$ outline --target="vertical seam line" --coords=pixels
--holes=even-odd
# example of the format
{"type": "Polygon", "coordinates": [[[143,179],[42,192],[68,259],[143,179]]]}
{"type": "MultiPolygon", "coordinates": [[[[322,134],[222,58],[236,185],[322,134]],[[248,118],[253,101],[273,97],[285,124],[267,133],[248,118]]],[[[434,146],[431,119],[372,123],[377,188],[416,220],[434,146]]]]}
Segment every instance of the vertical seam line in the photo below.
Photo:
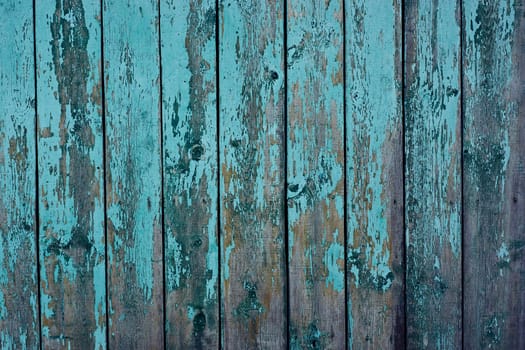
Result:
{"type": "Polygon", "coordinates": [[[217,222],[216,237],[218,249],[218,280],[217,285],[217,309],[218,313],[217,318],[218,325],[217,332],[217,349],[223,349],[223,343],[222,304],[222,276],[221,259],[222,255],[221,228],[221,209],[222,205],[221,198],[221,173],[220,169],[221,165],[220,156],[220,93],[219,42],[219,0],[215,0],[215,45],[216,95],[216,162],[217,168],[216,172],[217,178],[216,182],[217,188],[216,201],[217,199],[217,222]]]}
{"type": "Polygon", "coordinates": [[[347,102],[348,102],[346,94],[347,84],[347,65],[346,58],[347,60],[346,30],[346,2],[342,0],[343,12],[343,18],[342,22],[343,30],[343,151],[344,167],[343,171],[344,183],[344,189],[343,198],[344,202],[343,217],[343,238],[344,270],[344,279],[345,277],[344,291],[345,316],[344,323],[345,345],[346,350],[352,348],[352,343],[349,338],[350,332],[348,319],[350,316],[351,310],[349,310],[349,300],[350,298],[348,285],[350,284],[348,272],[348,262],[347,258],[348,254],[348,189],[347,158],[348,154],[347,149],[348,144],[347,141],[347,102]]]}
{"type": "Polygon", "coordinates": [[[108,252],[108,241],[107,218],[107,200],[108,196],[107,191],[107,144],[106,139],[107,135],[106,126],[106,101],[105,92],[106,88],[105,83],[105,70],[104,47],[104,0],[100,0],[100,13],[101,19],[100,23],[101,37],[101,56],[100,60],[101,64],[101,73],[100,80],[101,78],[102,112],[103,156],[103,174],[104,206],[104,222],[105,262],[105,287],[106,313],[105,317],[106,325],[106,345],[109,350],[110,344],[110,330],[109,332],[110,319],[109,315],[110,311],[109,307],[110,303],[109,290],[109,275],[108,252]]]}
{"type": "Polygon", "coordinates": [[[402,127],[402,151],[403,155],[402,159],[403,197],[403,253],[404,279],[404,286],[403,290],[404,296],[404,342],[405,348],[408,348],[408,287],[408,270],[407,245],[408,241],[407,236],[406,209],[407,211],[406,198],[406,162],[406,110],[405,106],[406,100],[406,95],[405,91],[406,87],[406,41],[405,37],[406,33],[406,4],[405,0],[401,0],[401,52],[401,76],[402,74],[401,101],[402,127]]]}
{"type": "Polygon", "coordinates": [[[42,319],[41,291],[40,287],[41,283],[40,254],[40,234],[39,200],[39,165],[38,140],[39,142],[38,133],[38,100],[37,93],[38,89],[37,80],[37,60],[36,27],[36,0],[32,0],[33,10],[32,16],[33,22],[33,54],[34,92],[34,107],[35,111],[34,128],[35,150],[35,210],[35,243],[36,253],[37,277],[38,315],[38,341],[39,349],[42,349],[42,319]]]}
{"type": "Polygon", "coordinates": [[[161,5],[160,0],[157,3],[157,19],[158,41],[157,43],[158,47],[159,77],[159,114],[160,122],[159,126],[160,138],[160,176],[161,180],[160,187],[160,192],[161,236],[161,243],[162,249],[161,253],[162,259],[161,258],[162,280],[162,322],[163,347],[165,350],[167,345],[166,308],[167,303],[166,298],[166,280],[165,257],[165,237],[166,233],[165,224],[164,191],[165,187],[164,180],[165,182],[164,173],[164,133],[163,104],[163,89],[162,50],[161,27],[161,5]]]}
{"type": "Polygon", "coordinates": [[[459,80],[460,88],[460,125],[461,129],[460,136],[460,142],[461,146],[460,151],[460,173],[461,189],[460,193],[461,197],[461,206],[460,211],[461,215],[460,219],[461,225],[461,277],[461,321],[460,325],[461,329],[461,348],[464,349],[464,299],[464,277],[465,273],[464,258],[464,247],[465,243],[464,236],[464,160],[463,156],[464,138],[464,92],[463,85],[464,43],[463,1],[459,0],[460,22],[460,50],[459,55],[460,63],[459,68],[460,72],[459,80]]]}
{"type": "Polygon", "coordinates": [[[283,145],[284,179],[283,200],[284,214],[284,238],[285,278],[285,293],[286,305],[285,309],[286,329],[286,344],[287,348],[290,348],[291,340],[290,338],[291,334],[290,330],[291,326],[290,313],[290,272],[289,241],[289,223],[287,197],[288,181],[288,1],[284,0],[283,17],[283,57],[284,61],[283,70],[284,88],[283,127],[284,133],[282,137],[283,139],[283,145]]]}

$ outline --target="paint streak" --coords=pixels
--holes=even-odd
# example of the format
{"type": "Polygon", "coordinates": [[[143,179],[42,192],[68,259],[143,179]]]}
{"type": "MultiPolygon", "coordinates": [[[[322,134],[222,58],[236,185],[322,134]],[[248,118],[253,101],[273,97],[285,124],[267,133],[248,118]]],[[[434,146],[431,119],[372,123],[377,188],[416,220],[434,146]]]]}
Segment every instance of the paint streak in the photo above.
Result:
{"type": "Polygon", "coordinates": [[[231,348],[283,348],[286,342],[286,328],[275,329],[275,324],[285,324],[286,303],[285,298],[284,223],[284,155],[283,144],[284,98],[283,1],[229,1],[219,1],[219,16],[220,112],[219,131],[221,222],[221,245],[222,249],[221,280],[223,315],[222,347],[231,348]],[[251,296],[252,291],[245,289],[246,281],[257,288],[256,299],[251,296]]]}
{"type": "Polygon", "coordinates": [[[40,224],[39,231],[41,272],[41,294],[43,347],[73,347],[86,346],[99,349],[106,347],[105,263],[102,147],[101,76],[100,68],[101,48],[100,23],[95,20],[100,14],[100,3],[95,1],[59,1],[36,4],[36,42],[38,75],[37,80],[38,105],[39,193],[40,224]]]}
{"type": "Polygon", "coordinates": [[[217,298],[218,272],[217,199],[218,195],[217,176],[217,155],[215,42],[215,0],[195,0],[184,4],[177,1],[161,1],[161,18],[163,126],[164,130],[164,193],[166,242],[167,314],[167,346],[177,348],[212,348],[218,345],[218,302],[217,298]],[[188,318],[180,310],[191,305],[200,305],[203,323],[188,318]]]}
{"type": "Polygon", "coordinates": [[[460,48],[459,5],[456,0],[440,0],[433,3],[426,1],[409,1],[408,5],[406,40],[408,47],[406,61],[407,87],[406,92],[406,132],[405,136],[406,152],[406,197],[407,303],[408,347],[454,348],[460,346],[461,338],[461,224],[460,119],[459,52],[460,48]],[[442,263],[439,269],[433,267],[436,256],[442,263]]]}
{"type": "Polygon", "coordinates": [[[287,35],[288,67],[288,133],[287,137],[288,211],[290,294],[290,325],[298,339],[308,338],[310,324],[315,323],[318,332],[325,334],[324,344],[328,348],[341,348],[345,341],[343,332],[335,332],[331,330],[344,328],[344,310],[339,307],[344,301],[344,235],[339,233],[344,232],[344,131],[343,44],[343,9],[341,1],[288,1],[287,35]]]}
{"type": "Polygon", "coordinates": [[[164,344],[164,327],[159,327],[163,319],[163,283],[161,193],[161,174],[160,65],[159,50],[158,3],[150,1],[126,3],[110,0],[104,0],[104,33],[106,132],[106,162],[107,212],[109,300],[111,304],[109,346],[117,348],[143,348],[153,344],[164,344]]]}

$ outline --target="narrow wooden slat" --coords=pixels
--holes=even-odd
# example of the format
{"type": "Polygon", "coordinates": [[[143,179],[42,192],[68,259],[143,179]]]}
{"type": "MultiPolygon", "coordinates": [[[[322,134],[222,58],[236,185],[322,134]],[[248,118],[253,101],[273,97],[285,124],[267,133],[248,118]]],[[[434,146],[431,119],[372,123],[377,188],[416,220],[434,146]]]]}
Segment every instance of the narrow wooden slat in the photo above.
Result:
{"type": "Polygon", "coordinates": [[[290,345],[292,349],[308,348],[341,349],[345,348],[345,287],[344,264],[344,126],[343,47],[343,6],[340,0],[313,0],[303,1],[294,0],[288,1],[287,24],[287,96],[288,128],[287,141],[288,253],[290,284],[290,345]]]}
{"type": "Polygon", "coordinates": [[[35,110],[33,32],[33,3],[26,1],[9,0],[0,2],[1,21],[0,26],[3,42],[0,48],[0,348],[5,349],[37,348],[39,344],[38,300],[36,235],[35,162],[36,158],[35,129],[35,110]]]}
{"type": "Polygon", "coordinates": [[[464,231],[465,238],[464,253],[465,288],[464,307],[464,337],[466,349],[525,349],[525,135],[525,2],[521,0],[507,1],[465,0],[463,21],[464,39],[464,139],[464,231]]]}
{"type": "Polygon", "coordinates": [[[108,257],[109,342],[110,348],[125,349],[161,349],[164,345],[163,312],[163,262],[161,196],[161,131],[160,104],[159,10],[157,1],[128,1],[104,0],[103,6],[106,136],[106,165],[108,257]]]}
{"type": "Polygon", "coordinates": [[[218,280],[219,267],[218,263],[217,206],[218,190],[217,181],[216,72],[215,21],[216,17],[215,0],[194,0],[187,2],[161,1],[161,31],[164,156],[164,183],[166,303],[166,340],[168,348],[186,349],[217,348],[219,339],[218,280]]]}
{"type": "Polygon", "coordinates": [[[75,348],[86,347],[99,349],[106,347],[106,310],[105,277],[103,151],[102,118],[100,2],[93,0],[66,0],[52,2],[36,1],[36,39],[38,112],[39,240],[40,244],[42,343],[43,348],[75,348]]]}
{"type": "Polygon", "coordinates": [[[460,348],[461,344],[461,152],[460,81],[460,2],[456,0],[407,0],[405,4],[405,41],[406,45],[405,64],[405,131],[406,245],[407,347],[411,349],[431,348],[442,349],[460,348]]]}
{"type": "Polygon", "coordinates": [[[401,2],[397,0],[386,3],[379,1],[360,0],[346,3],[345,7],[346,73],[346,117],[347,221],[348,248],[347,265],[349,348],[362,349],[401,349],[405,346],[404,313],[404,279],[403,182],[402,83],[401,2]]]}
{"type": "Polygon", "coordinates": [[[285,233],[284,152],[284,67],[283,2],[276,0],[255,0],[239,1],[221,0],[219,7],[219,56],[220,120],[219,124],[221,257],[222,346],[226,349],[276,349],[285,347],[287,330],[286,317],[285,233]]]}

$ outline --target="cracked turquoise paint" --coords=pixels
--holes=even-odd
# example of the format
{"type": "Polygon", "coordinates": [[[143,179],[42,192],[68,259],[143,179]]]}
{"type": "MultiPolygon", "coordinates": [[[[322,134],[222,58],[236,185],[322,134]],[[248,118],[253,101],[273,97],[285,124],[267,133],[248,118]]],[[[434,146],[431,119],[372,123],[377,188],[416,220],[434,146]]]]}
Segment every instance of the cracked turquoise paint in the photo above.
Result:
{"type": "Polygon", "coordinates": [[[35,2],[35,24],[31,1],[7,0],[0,3],[0,32],[5,33],[0,53],[0,343],[2,349],[37,348],[41,333],[44,348],[108,347],[141,347],[138,333],[122,335],[140,328],[142,334],[161,334],[152,343],[178,348],[169,338],[184,334],[213,348],[251,341],[246,347],[341,348],[382,347],[385,336],[391,346],[399,313],[406,317],[408,347],[455,348],[462,340],[465,347],[506,347],[519,337],[508,337],[513,306],[508,285],[516,285],[523,242],[514,226],[521,199],[521,99],[522,1],[459,0],[343,1],[325,0],[258,1],[200,0],[124,1],[66,0],[35,2]],[[403,133],[406,143],[406,199],[390,197],[398,183],[391,174],[403,133]],[[405,125],[400,114],[402,81],[394,66],[400,66],[401,35],[405,35],[405,60],[415,55],[415,64],[406,66],[405,125]],[[393,227],[405,204],[407,254],[404,259],[397,249],[400,233],[393,227]],[[335,329],[345,306],[349,335],[335,345],[330,343],[339,333],[326,329],[324,322],[335,329]],[[106,125],[102,125],[101,67],[105,67],[106,125]],[[395,310],[398,291],[407,292],[407,314],[395,310]],[[472,231],[463,241],[470,255],[462,258],[462,215],[472,231]],[[316,319],[295,324],[294,314],[311,309],[316,319]],[[348,246],[343,247],[343,227],[325,227],[346,219],[348,246]],[[341,39],[345,40],[346,80],[343,85],[341,39]],[[472,256],[483,256],[483,261],[464,273],[460,264],[473,265],[472,256]],[[215,35],[219,35],[220,74],[217,78],[215,35]],[[325,301],[346,292],[347,305],[325,301]],[[33,24],[36,28],[36,78],[34,74],[33,24]],[[283,240],[287,237],[289,261],[283,261],[283,240]],[[105,62],[100,62],[103,17],[105,62]],[[294,276],[301,275],[299,292],[293,293],[294,276]],[[290,285],[281,279],[289,263],[290,285]],[[324,315],[324,304],[339,307],[324,315]],[[218,315],[218,295],[222,295],[222,315],[218,315]],[[289,324],[289,340],[284,329],[271,326],[289,324]],[[110,247],[104,246],[107,221],[110,247]],[[223,330],[208,328],[213,322],[222,324],[223,330]],[[165,203],[166,216],[162,219],[160,203],[165,203]],[[216,78],[220,81],[221,97],[217,96],[216,78]],[[464,87],[459,86],[459,74],[463,74],[464,87]],[[110,329],[106,340],[106,312],[110,329]],[[217,108],[221,133],[217,135],[217,108]],[[345,182],[348,196],[340,193],[345,182]],[[218,220],[222,223],[219,244],[218,220]],[[347,157],[340,152],[343,141],[347,157]]]}
{"type": "Polygon", "coordinates": [[[330,328],[344,327],[344,309],[335,307],[344,297],[345,284],[344,267],[344,162],[344,136],[343,11],[342,0],[325,1],[288,1],[287,6],[287,141],[288,257],[289,271],[294,278],[290,279],[290,327],[298,341],[309,347],[338,348],[344,341],[344,336],[340,333],[331,334],[330,328]],[[309,326],[314,323],[317,331],[328,336],[319,339],[311,334],[309,326]],[[315,295],[323,295],[322,299],[316,299],[315,295]]]}
{"type": "MultiPolygon", "coordinates": [[[[383,153],[388,153],[389,149],[385,148],[391,136],[399,126],[398,85],[395,69],[396,65],[394,52],[398,49],[396,41],[396,19],[390,6],[378,12],[376,1],[359,1],[348,7],[348,17],[354,19],[347,30],[347,67],[351,67],[347,76],[347,128],[346,132],[347,144],[347,183],[350,194],[348,198],[348,231],[349,253],[364,253],[365,259],[363,266],[350,265],[350,271],[353,275],[353,283],[359,288],[359,274],[371,275],[372,283],[377,284],[379,278],[386,278],[391,271],[389,242],[391,233],[388,232],[386,212],[389,199],[383,182],[388,180],[384,168],[388,165],[383,158],[383,153]],[[365,235],[365,239],[359,235],[365,235]]],[[[382,287],[384,292],[391,284],[389,284],[382,287]]]]}
{"type": "Polygon", "coordinates": [[[40,261],[42,317],[47,324],[53,324],[53,334],[47,326],[42,332],[45,346],[72,346],[88,345],[98,348],[106,348],[106,333],[105,314],[106,310],[105,281],[104,203],[101,95],[99,88],[101,81],[101,38],[99,17],[101,9],[99,1],[90,0],[74,2],[38,2],[35,9],[36,17],[37,87],[39,169],[40,261]],[[62,285],[75,285],[78,289],[66,298],[62,285]],[[65,314],[65,307],[59,306],[61,300],[78,310],[65,314]],[[65,333],[64,322],[78,325],[67,329],[73,333],[65,333]]]}
{"type": "MultiPolygon", "coordinates": [[[[422,1],[418,3],[418,30],[422,37],[418,44],[416,61],[420,66],[417,72],[415,85],[408,88],[419,96],[407,102],[417,116],[410,128],[407,150],[407,157],[412,161],[416,155],[422,155],[427,158],[416,160],[419,164],[407,169],[409,197],[418,199],[422,208],[435,208],[443,215],[438,215],[431,210],[417,209],[424,216],[418,220],[428,235],[423,241],[422,252],[423,256],[431,256],[438,247],[448,244],[455,257],[459,257],[461,246],[460,201],[447,205],[447,196],[460,185],[459,171],[454,171],[458,166],[460,160],[454,150],[460,140],[456,136],[456,130],[459,124],[458,112],[459,108],[459,78],[458,74],[459,56],[459,27],[454,12],[447,10],[456,7],[457,3],[453,0],[446,0],[435,9],[437,24],[435,33],[431,27],[431,22],[427,18],[433,6],[430,2],[422,1]],[[430,54],[434,48],[428,38],[437,37],[439,65],[433,67],[430,54]],[[436,177],[424,176],[429,169],[424,164],[431,164],[436,172],[436,177]],[[430,115],[435,117],[429,120],[422,118],[430,115]],[[416,127],[421,127],[420,131],[416,131],[416,127]]],[[[418,233],[407,233],[407,245],[412,245],[411,241],[418,233]]],[[[411,204],[407,204],[408,210],[412,210],[411,204]]],[[[415,66],[408,68],[414,70],[415,66]]]]}
{"type": "Polygon", "coordinates": [[[460,19],[456,13],[460,6],[457,0],[441,0],[437,2],[415,1],[410,9],[415,17],[413,31],[413,61],[406,60],[407,85],[405,92],[405,164],[407,276],[407,347],[430,346],[440,348],[452,348],[460,345],[461,271],[455,267],[461,265],[461,166],[460,61],[460,19]],[[440,270],[433,268],[436,256],[441,262],[440,270]],[[447,306],[447,311],[441,306],[444,302],[447,306]]]}
{"type": "MultiPolygon", "coordinates": [[[[289,259],[293,259],[295,232],[294,227],[304,214],[322,203],[328,208],[333,200],[337,211],[326,210],[327,219],[334,213],[343,218],[343,195],[336,190],[343,178],[343,164],[337,159],[341,144],[334,144],[334,140],[342,139],[342,134],[333,135],[331,125],[327,123],[326,128],[321,133],[326,133],[321,142],[316,140],[318,132],[313,122],[314,116],[326,116],[333,123],[339,126],[343,126],[342,82],[333,83],[341,73],[342,65],[338,58],[340,48],[336,44],[340,39],[338,35],[338,21],[328,19],[309,30],[311,23],[306,24],[303,18],[291,17],[288,22],[288,111],[297,115],[289,124],[288,147],[288,180],[287,198],[293,201],[293,206],[288,207],[289,259]],[[326,67],[312,67],[312,56],[322,47],[326,67]],[[320,97],[315,99],[315,93],[321,93],[320,97]],[[317,159],[311,159],[313,153],[317,159]],[[301,96],[311,96],[306,99],[301,96]]],[[[340,12],[339,1],[331,1],[326,8],[320,4],[312,5],[303,4],[303,12],[315,11],[321,19],[323,11],[331,14],[340,12]]],[[[339,133],[343,129],[334,129],[339,133]]]]}
{"type": "MultiPolygon", "coordinates": [[[[513,34],[515,26],[515,1],[500,1],[493,15],[497,20],[499,24],[492,35],[496,38],[506,38],[506,40],[496,40],[487,44],[491,44],[491,52],[500,57],[504,57],[504,60],[497,60],[493,72],[493,80],[488,91],[484,90],[482,80],[486,77],[476,69],[466,69],[464,73],[467,83],[484,98],[495,98],[512,82],[513,70],[512,43],[510,39],[513,34]]],[[[464,1],[465,20],[471,25],[466,33],[467,51],[468,59],[477,62],[483,62],[484,58],[482,50],[476,48],[472,45],[484,45],[478,41],[485,40],[482,25],[479,19],[480,1],[464,1]]],[[[503,127],[493,132],[498,134],[499,143],[497,151],[503,155],[502,160],[499,164],[495,163],[495,169],[488,169],[497,177],[492,181],[495,188],[490,190],[501,191],[505,188],[505,181],[511,150],[509,142],[509,130],[503,127]]],[[[517,117],[517,107],[516,102],[511,101],[502,106],[498,116],[499,124],[511,124],[517,117]]],[[[470,120],[476,104],[480,102],[477,98],[468,98],[466,102],[466,119],[470,120]]],[[[477,147],[476,140],[467,139],[465,147],[467,150],[477,147]]],[[[493,153],[492,149],[485,151],[493,153]]],[[[475,183],[475,178],[470,180],[475,183]]],[[[500,235],[504,237],[504,231],[500,235]]]]}
{"type": "Polygon", "coordinates": [[[222,0],[218,2],[219,68],[219,145],[221,216],[221,279],[223,314],[222,324],[236,325],[238,332],[222,333],[222,341],[232,347],[269,348],[284,346],[286,330],[281,329],[270,337],[260,337],[271,323],[285,321],[281,307],[285,297],[280,286],[284,281],[284,197],[283,193],[284,173],[283,166],[284,92],[283,1],[232,1],[222,0]],[[249,281],[258,287],[257,295],[266,297],[260,299],[254,312],[247,311],[256,304],[245,298],[242,281],[249,281]],[[238,264],[241,259],[250,259],[249,264],[238,264]]]}
{"type": "MultiPolygon", "coordinates": [[[[223,12],[224,24],[221,28],[221,35],[226,38],[236,38],[236,41],[226,40],[221,44],[220,56],[221,72],[221,89],[224,93],[221,97],[220,107],[223,123],[227,121],[227,128],[221,128],[221,164],[229,171],[237,175],[247,171],[239,161],[239,155],[232,143],[240,148],[246,148],[253,142],[252,137],[262,140],[267,143],[267,139],[277,141],[276,123],[264,123],[254,136],[249,136],[247,121],[243,115],[239,115],[245,107],[241,97],[243,86],[242,82],[244,78],[238,66],[242,58],[235,54],[236,50],[235,46],[242,47],[254,42],[255,38],[238,34],[244,30],[242,22],[235,20],[235,12],[242,13],[247,10],[248,4],[230,4],[233,8],[223,12]]],[[[240,201],[237,195],[240,191],[249,191],[253,201],[252,212],[266,209],[265,186],[265,173],[270,169],[268,181],[279,174],[278,163],[265,152],[257,152],[254,163],[255,169],[254,183],[249,188],[245,188],[247,184],[235,176],[231,177],[227,185],[224,181],[220,181],[220,191],[225,195],[231,196],[233,207],[228,209],[238,211],[242,210],[240,201]]],[[[262,84],[264,89],[257,100],[257,104],[262,108],[267,105],[273,108],[279,99],[279,92],[283,83],[282,74],[277,80],[262,84]]],[[[266,45],[261,57],[265,69],[255,72],[255,80],[265,80],[264,75],[271,70],[279,71],[280,63],[276,58],[273,45],[266,45]]],[[[262,241],[261,230],[254,230],[255,238],[259,245],[263,245],[262,241]]],[[[265,4],[261,3],[261,12],[265,12],[265,4]]],[[[276,150],[274,146],[271,150],[275,154],[276,150]]],[[[246,118],[252,117],[247,114],[246,118]]],[[[222,2],[220,6],[225,6],[222,2]]]]}
{"type": "Polygon", "coordinates": [[[515,322],[515,313],[523,304],[511,285],[519,285],[523,275],[522,260],[518,251],[523,235],[523,215],[519,214],[521,207],[523,148],[523,84],[523,2],[514,0],[500,1],[464,0],[463,4],[464,24],[464,84],[465,88],[463,133],[464,171],[464,204],[465,240],[464,315],[464,347],[469,348],[523,348],[523,337],[514,336],[521,331],[522,322],[515,322]],[[476,261],[479,256],[483,256],[483,264],[476,261]],[[506,300],[502,304],[493,300],[506,300]]]}
{"type": "Polygon", "coordinates": [[[347,348],[404,348],[404,335],[399,334],[399,309],[388,300],[403,301],[402,272],[394,273],[394,266],[402,264],[402,255],[398,253],[402,243],[403,227],[395,218],[402,217],[402,165],[402,128],[403,122],[401,93],[402,85],[402,44],[401,40],[402,6],[401,1],[357,0],[345,4],[345,41],[346,83],[345,88],[346,116],[345,144],[346,150],[346,211],[347,249],[346,264],[347,323],[348,327],[347,348]]]}
{"type": "Polygon", "coordinates": [[[105,106],[107,211],[109,300],[112,304],[109,347],[144,348],[148,343],[164,343],[164,327],[157,324],[163,320],[163,299],[162,223],[161,200],[162,196],[161,113],[159,34],[159,1],[128,2],[103,0],[105,106]],[[137,337],[136,329],[140,330],[149,337],[137,337]]]}
{"type": "Polygon", "coordinates": [[[164,187],[165,239],[167,294],[166,306],[167,348],[201,347],[199,341],[213,347],[216,341],[216,329],[214,324],[218,322],[218,277],[219,273],[218,254],[218,192],[217,177],[218,171],[217,142],[217,111],[215,25],[215,1],[209,0],[184,2],[168,0],[159,2],[162,15],[160,20],[162,65],[162,82],[164,187]],[[192,317],[188,318],[176,311],[177,307],[189,308],[193,305],[201,305],[205,322],[196,327],[192,317]]]}
{"type": "Polygon", "coordinates": [[[120,6],[109,0],[104,2],[105,14],[104,30],[113,35],[105,35],[106,117],[107,143],[109,147],[107,170],[110,175],[112,192],[108,196],[118,196],[122,201],[109,201],[108,206],[108,219],[112,222],[115,232],[115,246],[108,250],[112,250],[112,264],[134,265],[136,285],[146,300],[152,299],[153,281],[153,249],[154,241],[161,238],[154,235],[154,231],[160,229],[160,143],[158,139],[160,131],[160,115],[158,97],[152,96],[151,89],[158,89],[158,68],[150,69],[151,65],[158,67],[158,55],[152,55],[152,46],[140,44],[144,42],[158,42],[157,33],[152,27],[152,22],[157,16],[157,7],[149,3],[141,7],[137,13],[138,6],[120,6]],[[138,61],[145,57],[152,58],[148,66],[138,61]],[[115,251],[122,257],[122,261],[115,261],[115,251]],[[126,34],[116,37],[116,33],[123,34],[122,29],[128,27],[126,34]],[[127,22],[133,17],[133,26],[127,22]]]}

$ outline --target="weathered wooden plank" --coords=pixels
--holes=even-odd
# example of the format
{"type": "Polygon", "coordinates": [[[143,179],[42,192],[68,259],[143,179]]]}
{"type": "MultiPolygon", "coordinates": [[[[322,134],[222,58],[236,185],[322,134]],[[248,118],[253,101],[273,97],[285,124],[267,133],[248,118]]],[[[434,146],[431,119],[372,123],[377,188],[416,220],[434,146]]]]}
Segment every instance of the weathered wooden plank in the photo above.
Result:
{"type": "Polygon", "coordinates": [[[525,3],[521,0],[505,1],[465,0],[463,5],[464,55],[464,155],[464,269],[465,273],[464,322],[464,334],[465,348],[471,348],[525,349],[525,209],[525,3]]]}
{"type": "Polygon", "coordinates": [[[401,2],[397,0],[389,2],[361,0],[345,3],[346,77],[346,117],[347,221],[347,254],[348,332],[348,348],[365,349],[400,349],[405,347],[404,290],[403,172],[402,62],[401,23],[401,2]]]}
{"type": "Polygon", "coordinates": [[[38,126],[39,226],[41,291],[42,346],[46,348],[106,348],[106,317],[103,159],[101,68],[101,45],[100,2],[93,0],[65,0],[52,2],[36,2],[37,109],[38,113],[38,126]]]}
{"type": "Polygon", "coordinates": [[[220,118],[219,124],[221,259],[222,346],[227,349],[283,348],[286,344],[287,325],[285,316],[286,312],[285,232],[284,151],[284,52],[283,44],[284,6],[282,1],[270,0],[251,0],[245,1],[221,0],[219,7],[219,79],[220,94],[219,98],[220,118]]]}
{"type": "Polygon", "coordinates": [[[31,2],[19,0],[0,1],[0,11],[2,18],[0,25],[3,41],[0,47],[0,239],[0,348],[5,349],[37,348],[39,344],[38,283],[36,240],[36,168],[34,64],[33,7],[31,2]]]}
{"type": "Polygon", "coordinates": [[[193,0],[188,2],[162,1],[161,8],[162,96],[163,101],[164,169],[165,254],[166,292],[166,342],[168,348],[217,348],[219,340],[218,279],[218,238],[217,133],[216,120],[217,112],[215,27],[216,11],[214,0],[193,0]]]}
{"type": "Polygon", "coordinates": [[[406,240],[407,348],[433,348],[448,349],[461,347],[461,163],[460,68],[460,2],[456,0],[407,0],[405,4],[405,40],[406,45],[405,66],[405,148],[406,156],[405,175],[406,201],[405,206],[406,240]]]}
{"type": "Polygon", "coordinates": [[[109,347],[127,349],[164,348],[163,312],[163,267],[161,189],[161,134],[160,101],[159,12],[158,1],[126,1],[104,0],[103,11],[106,126],[106,164],[108,259],[109,347]]]}
{"type": "Polygon", "coordinates": [[[341,349],[345,347],[345,287],[344,264],[344,126],[343,45],[343,6],[340,0],[323,1],[319,0],[301,1],[288,1],[287,22],[287,148],[288,254],[290,285],[290,345],[291,349],[312,348],[341,349]]]}

